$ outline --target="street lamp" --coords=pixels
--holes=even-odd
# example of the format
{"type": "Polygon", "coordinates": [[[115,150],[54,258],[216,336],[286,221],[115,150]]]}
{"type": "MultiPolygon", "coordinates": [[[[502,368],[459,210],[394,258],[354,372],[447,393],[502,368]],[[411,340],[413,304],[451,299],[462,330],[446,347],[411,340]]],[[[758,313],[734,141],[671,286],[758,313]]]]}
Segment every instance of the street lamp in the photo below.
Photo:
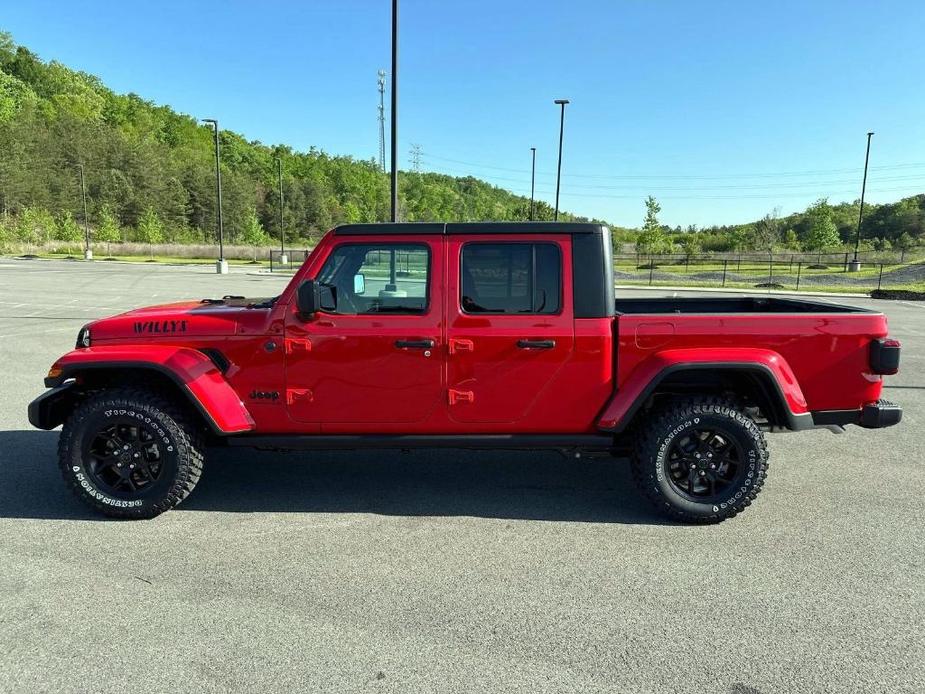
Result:
{"type": "Polygon", "coordinates": [[[217,214],[217,226],[219,242],[219,258],[216,263],[216,270],[218,274],[228,274],[228,266],[227,262],[224,258],[223,245],[223,228],[220,160],[219,128],[217,119],[202,119],[202,121],[211,125],[213,129],[214,137],[216,180],[217,214]]]}
{"type": "Polygon", "coordinates": [[[391,70],[392,74],[391,91],[391,216],[391,222],[397,222],[398,209],[397,146],[398,100],[398,0],[392,0],[391,70]]]}
{"type": "Polygon", "coordinates": [[[530,219],[532,222],[534,219],[534,211],[535,207],[534,202],[535,178],[535,166],[536,148],[531,146],[532,158],[531,183],[530,219]]]}
{"type": "Polygon", "coordinates": [[[861,228],[863,219],[864,201],[866,189],[866,182],[871,140],[873,132],[867,132],[867,142],[862,187],[862,191],[860,201],[859,218],[857,227],[856,238],[853,260],[849,265],[849,271],[855,272],[860,270],[861,265],[858,259],[859,246],[861,234],[861,228]]]}
{"type": "Polygon", "coordinates": [[[88,216],[86,196],[84,172],[84,167],[82,163],[78,163],[77,168],[79,169],[83,211],[83,217],[85,236],[85,260],[92,260],[92,251],[90,247],[90,235],[88,223],[88,216]]]}
{"type": "Polygon", "coordinates": [[[281,157],[277,157],[278,186],[279,190],[279,213],[280,235],[281,250],[280,261],[280,265],[284,266],[288,264],[288,257],[285,251],[285,235],[284,224],[283,201],[282,162],[281,157]]]}
{"type": "Polygon", "coordinates": [[[565,105],[571,102],[566,99],[558,99],[553,102],[561,107],[560,126],[557,175],[555,208],[554,221],[558,221],[560,182],[561,172],[563,137],[564,125],[564,117],[565,105]]]}

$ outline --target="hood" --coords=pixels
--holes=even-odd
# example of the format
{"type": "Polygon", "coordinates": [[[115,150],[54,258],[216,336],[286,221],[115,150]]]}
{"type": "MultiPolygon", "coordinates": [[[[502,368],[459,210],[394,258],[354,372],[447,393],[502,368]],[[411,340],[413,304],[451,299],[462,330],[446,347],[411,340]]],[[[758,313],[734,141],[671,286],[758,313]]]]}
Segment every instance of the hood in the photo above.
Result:
{"type": "Polygon", "coordinates": [[[215,300],[188,301],[156,305],[135,309],[93,322],[89,325],[92,343],[111,340],[141,339],[146,340],[162,338],[177,340],[205,337],[224,337],[239,334],[253,334],[264,330],[272,303],[267,299],[245,299],[241,296],[215,300]]]}

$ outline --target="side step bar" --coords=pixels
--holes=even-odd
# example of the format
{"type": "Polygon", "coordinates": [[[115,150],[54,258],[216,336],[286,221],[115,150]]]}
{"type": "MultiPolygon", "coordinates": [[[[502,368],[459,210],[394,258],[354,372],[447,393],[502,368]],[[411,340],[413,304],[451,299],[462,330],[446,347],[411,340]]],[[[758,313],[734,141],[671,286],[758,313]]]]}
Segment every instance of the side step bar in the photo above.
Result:
{"type": "Polygon", "coordinates": [[[497,449],[512,450],[552,450],[573,449],[608,450],[614,447],[613,437],[605,435],[567,435],[241,435],[229,436],[222,439],[227,446],[246,447],[273,450],[329,450],[441,448],[487,450],[497,449]]]}

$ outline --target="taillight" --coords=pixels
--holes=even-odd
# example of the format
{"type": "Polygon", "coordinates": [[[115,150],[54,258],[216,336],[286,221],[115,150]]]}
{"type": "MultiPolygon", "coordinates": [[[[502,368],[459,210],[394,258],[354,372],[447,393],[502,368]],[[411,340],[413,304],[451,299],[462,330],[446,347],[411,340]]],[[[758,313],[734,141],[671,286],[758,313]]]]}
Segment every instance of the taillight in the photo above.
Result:
{"type": "Polygon", "coordinates": [[[872,341],[870,344],[870,365],[873,372],[877,374],[889,375],[897,373],[900,359],[901,344],[898,340],[891,338],[881,338],[872,341]]]}

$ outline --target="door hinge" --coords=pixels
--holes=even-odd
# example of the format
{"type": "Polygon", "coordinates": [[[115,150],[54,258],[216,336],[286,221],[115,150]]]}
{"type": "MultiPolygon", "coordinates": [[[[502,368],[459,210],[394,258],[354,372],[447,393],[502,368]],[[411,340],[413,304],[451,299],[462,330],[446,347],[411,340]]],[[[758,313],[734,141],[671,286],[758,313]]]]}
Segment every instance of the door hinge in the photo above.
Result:
{"type": "Polygon", "coordinates": [[[285,338],[285,350],[286,354],[292,354],[298,351],[304,351],[306,352],[311,351],[311,341],[308,339],[285,338]]]}
{"type": "Polygon", "coordinates": [[[464,391],[453,389],[448,389],[448,398],[450,406],[462,402],[466,402],[470,403],[474,402],[474,393],[471,391],[464,391]]]}
{"type": "Polygon", "coordinates": [[[311,402],[313,399],[313,395],[311,389],[287,389],[286,394],[286,401],[288,405],[292,405],[299,401],[307,401],[311,402]]]}
{"type": "Polygon", "coordinates": [[[470,339],[452,338],[448,340],[449,354],[453,355],[462,352],[474,352],[474,342],[470,339]]]}

